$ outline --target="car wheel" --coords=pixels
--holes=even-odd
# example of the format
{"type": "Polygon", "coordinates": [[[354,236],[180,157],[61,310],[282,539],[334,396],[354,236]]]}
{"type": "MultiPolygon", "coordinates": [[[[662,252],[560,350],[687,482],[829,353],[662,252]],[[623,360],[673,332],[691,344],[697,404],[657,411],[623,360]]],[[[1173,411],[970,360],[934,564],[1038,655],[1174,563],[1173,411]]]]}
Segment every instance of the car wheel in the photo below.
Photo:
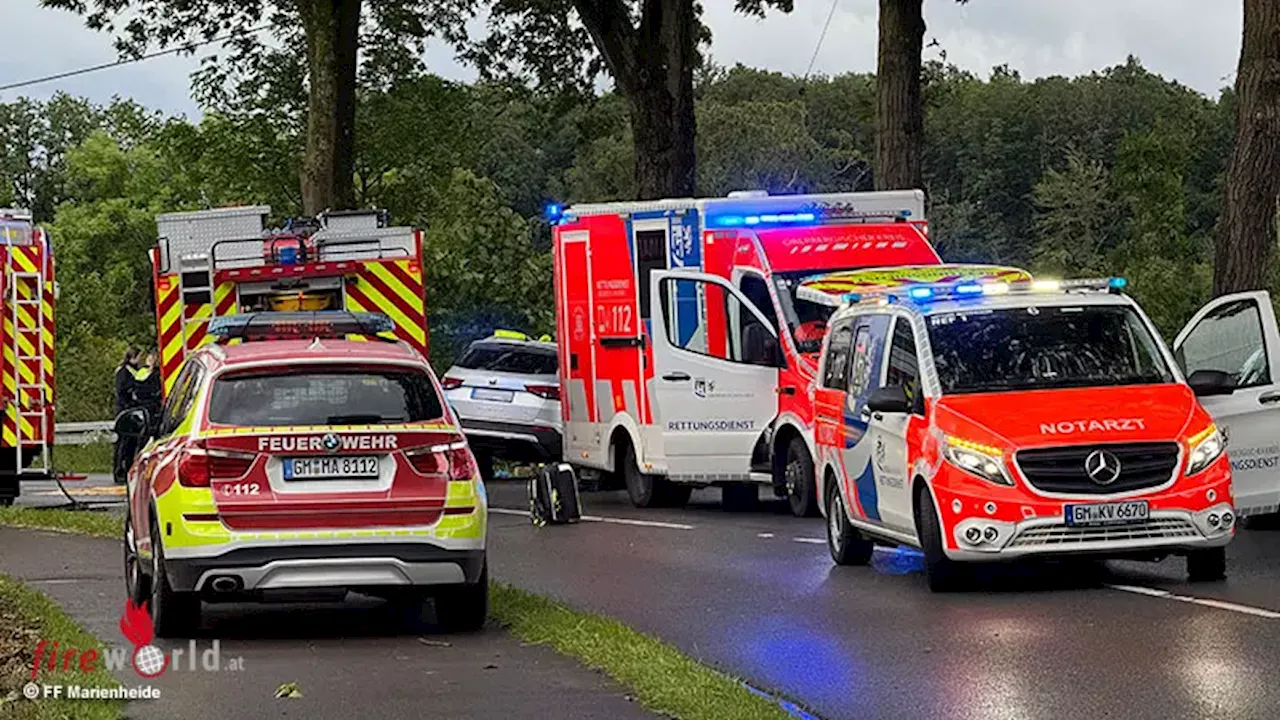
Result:
{"type": "Polygon", "coordinates": [[[445,629],[452,632],[474,632],[482,629],[487,617],[488,609],[488,588],[487,561],[476,583],[450,587],[439,591],[434,599],[437,622],[445,629]]]}
{"type": "Polygon", "coordinates": [[[815,479],[814,465],[804,440],[799,437],[795,437],[788,443],[783,471],[786,492],[792,513],[798,517],[813,517],[819,515],[815,479]]]}
{"type": "Polygon", "coordinates": [[[1187,575],[1190,582],[1209,582],[1223,580],[1226,574],[1226,562],[1225,547],[1189,551],[1186,557],[1187,575]]]}
{"type": "Polygon", "coordinates": [[[963,584],[963,569],[960,564],[948,558],[944,553],[943,536],[937,511],[930,492],[926,489],[921,493],[917,517],[917,530],[924,554],[926,579],[930,590],[936,593],[952,592],[960,589],[963,584]]]}
{"type": "Polygon", "coordinates": [[[137,541],[132,526],[132,521],[130,513],[126,512],[124,527],[123,553],[124,557],[124,574],[126,585],[127,596],[134,606],[140,606],[149,599],[151,592],[150,580],[142,568],[137,549],[137,541]]]}
{"type": "Polygon", "coordinates": [[[633,505],[639,508],[648,508],[656,505],[655,480],[654,476],[645,474],[640,471],[634,449],[628,442],[623,453],[622,470],[628,495],[633,505]]]}
{"type": "Polygon", "coordinates": [[[827,514],[827,545],[833,561],[838,565],[866,565],[870,562],[874,552],[874,543],[867,539],[849,522],[841,494],[834,486],[828,491],[827,514]]]}
{"type": "Polygon", "coordinates": [[[756,510],[759,500],[759,487],[753,483],[730,483],[722,486],[722,505],[725,510],[733,512],[746,512],[756,510]]]}
{"type": "Polygon", "coordinates": [[[158,526],[153,521],[151,529],[152,556],[151,591],[150,611],[156,636],[163,638],[189,637],[199,627],[201,607],[199,595],[193,592],[178,592],[171,587],[165,567],[163,544],[158,526]]]}

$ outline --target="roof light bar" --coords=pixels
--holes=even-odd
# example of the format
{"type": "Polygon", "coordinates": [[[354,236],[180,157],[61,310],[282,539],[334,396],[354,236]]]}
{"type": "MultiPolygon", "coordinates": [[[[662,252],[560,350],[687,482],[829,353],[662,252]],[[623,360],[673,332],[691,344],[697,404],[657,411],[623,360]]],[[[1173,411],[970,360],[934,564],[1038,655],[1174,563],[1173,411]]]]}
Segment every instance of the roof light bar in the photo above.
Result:
{"type": "Polygon", "coordinates": [[[893,298],[904,295],[912,301],[923,302],[946,300],[961,300],[994,295],[1069,292],[1106,292],[1118,294],[1128,285],[1126,279],[1121,277],[1071,280],[1045,280],[1012,282],[994,281],[972,281],[920,284],[904,288],[898,287],[885,287],[867,290],[860,293],[847,293],[842,296],[843,304],[848,305],[880,298],[893,298]]]}
{"type": "Polygon", "coordinates": [[[393,331],[395,326],[391,318],[379,313],[358,313],[343,311],[313,311],[309,312],[263,312],[214,318],[209,323],[208,332],[220,341],[266,339],[301,338],[342,338],[349,335],[373,336],[393,331]]]}

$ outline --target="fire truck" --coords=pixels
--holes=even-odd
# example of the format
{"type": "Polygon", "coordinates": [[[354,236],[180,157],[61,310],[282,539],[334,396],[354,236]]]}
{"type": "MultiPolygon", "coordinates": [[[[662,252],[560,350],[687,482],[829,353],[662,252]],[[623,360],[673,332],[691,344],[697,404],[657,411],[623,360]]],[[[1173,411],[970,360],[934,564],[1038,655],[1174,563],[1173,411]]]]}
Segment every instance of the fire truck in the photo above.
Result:
{"type": "MultiPolygon", "coordinates": [[[[153,266],[157,332],[163,387],[167,397],[188,354],[215,340],[207,331],[211,318],[245,313],[339,310],[381,313],[392,319],[395,329],[389,333],[426,356],[428,348],[422,261],[422,232],[410,227],[391,227],[385,210],[330,211],[313,218],[289,220],[282,229],[268,229],[269,206],[247,206],[157,215],[158,242],[149,255],[153,266]]],[[[370,340],[367,336],[352,335],[351,339],[370,340]]]]}
{"type": "Polygon", "coordinates": [[[753,506],[763,485],[788,498],[795,515],[818,513],[814,474],[812,382],[832,303],[813,302],[813,291],[843,287],[840,273],[859,268],[939,265],[940,259],[929,242],[922,190],[890,192],[773,196],[758,192],[736,192],[724,198],[684,199],[548,207],[548,217],[553,221],[555,284],[565,458],[602,487],[625,486],[635,506],[682,505],[695,487],[721,486],[726,506],[753,506]]]}
{"type": "Polygon", "coordinates": [[[47,232],[35,225],[30,211],[0,208],[0,313],[0,342],[3,346],[0,374],[2,378],[3,417],[0,421],[0,505],[11,505],[18,495],[20,480],[54,478],[51,453],[54,440],[54,307],[57,294],[52,247],[47,232]]]}

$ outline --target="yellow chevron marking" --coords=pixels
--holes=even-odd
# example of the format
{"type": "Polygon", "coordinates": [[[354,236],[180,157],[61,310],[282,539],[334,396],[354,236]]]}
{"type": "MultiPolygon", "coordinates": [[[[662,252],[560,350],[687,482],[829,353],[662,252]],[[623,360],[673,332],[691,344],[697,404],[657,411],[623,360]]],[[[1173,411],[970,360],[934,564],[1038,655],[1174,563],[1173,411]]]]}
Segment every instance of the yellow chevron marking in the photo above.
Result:
{"type": "Polygon", "coordinates": [[[360,286],[361,290],[368,296],[369,300],[376,304],[375,312],[381,312],[389,316],[398,328],[403,330],[419,343],[425,343],[425,332],[422,326],[412,321],[382,293],[370,283],[361,281],[360,286]]]}
{"type": "Polygon", "coordinates": [[[34,273],[38,272],[37,266],[25,249],[18,247],[12,247],[10,255],[13,264],[17,266],[20,272],[29,273],[34,273]]]}

